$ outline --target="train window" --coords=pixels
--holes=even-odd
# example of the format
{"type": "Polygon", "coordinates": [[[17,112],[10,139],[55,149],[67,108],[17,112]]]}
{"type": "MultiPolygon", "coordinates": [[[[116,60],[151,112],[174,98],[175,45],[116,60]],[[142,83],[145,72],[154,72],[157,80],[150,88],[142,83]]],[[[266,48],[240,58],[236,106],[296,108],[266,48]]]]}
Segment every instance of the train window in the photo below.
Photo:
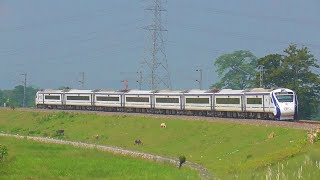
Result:
{"type": "Polygon", "coordinates": [[[118,102],[119,101],[119,97],[108,97],[102,96],[98,96],[96,97],[97,101],[117,101],[118,102]]]}
{"type": "Polygon", "coordinates": [[[156,98],[156,103],[179,103],[179,98],[156,98]]]}
{"type": "Polygon", "coordinates": [[[203,104],[209,104],[209,98],[186,98],[186,103],[203,104]]]}
{"type": "Polygon", "coordinates": [[[279,102],[293,102],[293,95],[276,95],[277,98],[279,102]]]}
{"type": "Polygon", "coordinates": [[[88,101],[89,100],[89,96],[67,96],[67,100],[84,100],[88,101]]]}
{"type": "Polygon", "coordinates": [[[216,104],[240,104],[240,98],[216,98],[216,104]]]}
{"type": "Polygon", "coordinates": [[[48,100],[60,100],[60,96],[54,96],[50,95],[49,97],[49,95],[45,95],[45,99],[48,100]]]}
{"type": "Polygon", "coordinates": [[[247,104],[262,104],[262,98],[247,98],[247,104]]]}
{"type": "Polygon", "coordinates": [[[149,102],[149,98],[147,97],[126,97],[126,102],[149,102]]]}

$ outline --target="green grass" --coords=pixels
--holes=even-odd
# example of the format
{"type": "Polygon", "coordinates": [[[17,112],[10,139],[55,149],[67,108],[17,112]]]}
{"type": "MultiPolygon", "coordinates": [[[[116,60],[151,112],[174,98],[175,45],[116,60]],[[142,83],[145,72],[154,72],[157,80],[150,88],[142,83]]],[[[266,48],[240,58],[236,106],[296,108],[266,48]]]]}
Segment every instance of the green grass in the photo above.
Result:
{"type": "Polygon", "coordinates": [[[76,148],[66,145],[43,144],[25,139],[17,139],[5,137],[0,137],[0,142],[8,147],[9,154],[2,163],[0,161],[0,179],[199,179],[198,172],[185,168],[179,169],[175,166],[163,163],[162,164],[120,156],[94,150],[82,149],[76,148]]]}
{"type": "MultiPolygon", "coordinates": [[[[300,154],[289,159],[284,160],[273,164],[264,169],[260,169],[258,174],[251,173],[251,179],[259,179],[264,175],[266,179],[285,179],[283,180],[299,179],[318,180],[320,176],[320,143],[317,143],[312,146],[309,146],[306,150],[307,152],[303,154],[300,154]]],[[[237,177],[240,179],[248,179],[248,174],[239,174],[237,177]]]]}
{"type": "Polygon", "coordinates": [[[205,166],[215,175],[222,178],[232,178],[238,175],[245,177],[260,176],[264,177],[268,166],[293,158],[308,151],[309,144],[306,141],[306,131],[302,130],[290,129],[278,127],[262,127],[247,125],[201,121],[187,121],[171,119],[166,119],[137,116],[118,115],[106,116],[101,116],[94,114],[77,114],[60,112],[58,113],[46,113],[0,110],[0,131],[9,133],[38,136],[47,136],[54,137],[56,129],[65,129],[65,135],[57,138],[109,145],[119,146],[130,149],[177,158],[182,154],[186,156],[187,161],[191,161],[205,166]],[[144,146],[134,146],[134,140],[138,138],[144,142],[144,146]],[[161,129],[160,125],[164,121],[167,125],[167,129],[161,129]],[[271,132],[275,133],[275,137],[270,139],[267,137],[271,132]],[[99,139],[94,138],[95,135],[99,135],[99,139]]]}

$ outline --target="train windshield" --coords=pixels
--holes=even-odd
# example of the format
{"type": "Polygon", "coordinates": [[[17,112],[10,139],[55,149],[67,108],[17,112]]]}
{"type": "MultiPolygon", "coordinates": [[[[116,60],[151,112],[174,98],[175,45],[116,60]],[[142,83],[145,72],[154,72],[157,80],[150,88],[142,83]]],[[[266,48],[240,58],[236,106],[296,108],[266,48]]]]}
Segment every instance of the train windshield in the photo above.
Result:
{"type": "Polygon", "coordinates": [[[293,102],[293,95],[278,95],[276,96],[279,102],[293,102]]]}

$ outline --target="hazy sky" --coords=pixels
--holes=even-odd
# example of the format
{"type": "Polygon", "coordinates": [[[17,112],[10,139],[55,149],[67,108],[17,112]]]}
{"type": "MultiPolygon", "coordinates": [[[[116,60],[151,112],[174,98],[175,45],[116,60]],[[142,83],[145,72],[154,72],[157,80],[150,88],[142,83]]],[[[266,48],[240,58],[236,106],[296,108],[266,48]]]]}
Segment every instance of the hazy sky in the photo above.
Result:
{"type": "MultiPolygon", "coordinates": [[[[136,81],[138,77],[136,73],[144,56],[145,38],[147,32],[143,28],[151,23],[149,14],[144,9],[148,7],[152,0],[50,0],[0,0],[0,89],[10,89],[17,85],[21,84],[22,78],[21,73],[28,72],[28,84],[41,88],[57,88],[61,86],[70,86],[79,89],[80,72],[85,72],[85,88],[90,89],[120,89],[124,87],[120,81],[126,78],[129,82],[129,88],[138,88],[136,81]]],[[[320,60],[320,21],[319,0],[220,0],[175,0],[167,2],[167,16],[168,42],[166,47],[167,57],[171,74],[173,89],[190,89],[199,88],[196,79],[200,77],[197,68],[203,68],[204,87],[208,88],[212,83],[217,81],[217,76],[213,67],[213,61],[220,55],[237,50],[251,50],[256,56],[261,57],[269,53],[280,53],[292,42],[301,45],[306,45],[316,57],[320,60]]]]}

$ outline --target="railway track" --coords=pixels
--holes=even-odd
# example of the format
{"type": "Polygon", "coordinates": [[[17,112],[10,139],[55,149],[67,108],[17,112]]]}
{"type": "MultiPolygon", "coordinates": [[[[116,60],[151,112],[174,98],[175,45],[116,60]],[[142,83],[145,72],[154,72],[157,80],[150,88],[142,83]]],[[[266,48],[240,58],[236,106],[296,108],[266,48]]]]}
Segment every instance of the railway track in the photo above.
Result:
{"type": "Polygon", "coordinates": [[[304,120],[300,120],[295,122],[298,122],[296,123],[307,124],[311,124],[320,125],[320,121],[314,121],[304,120]]]}

